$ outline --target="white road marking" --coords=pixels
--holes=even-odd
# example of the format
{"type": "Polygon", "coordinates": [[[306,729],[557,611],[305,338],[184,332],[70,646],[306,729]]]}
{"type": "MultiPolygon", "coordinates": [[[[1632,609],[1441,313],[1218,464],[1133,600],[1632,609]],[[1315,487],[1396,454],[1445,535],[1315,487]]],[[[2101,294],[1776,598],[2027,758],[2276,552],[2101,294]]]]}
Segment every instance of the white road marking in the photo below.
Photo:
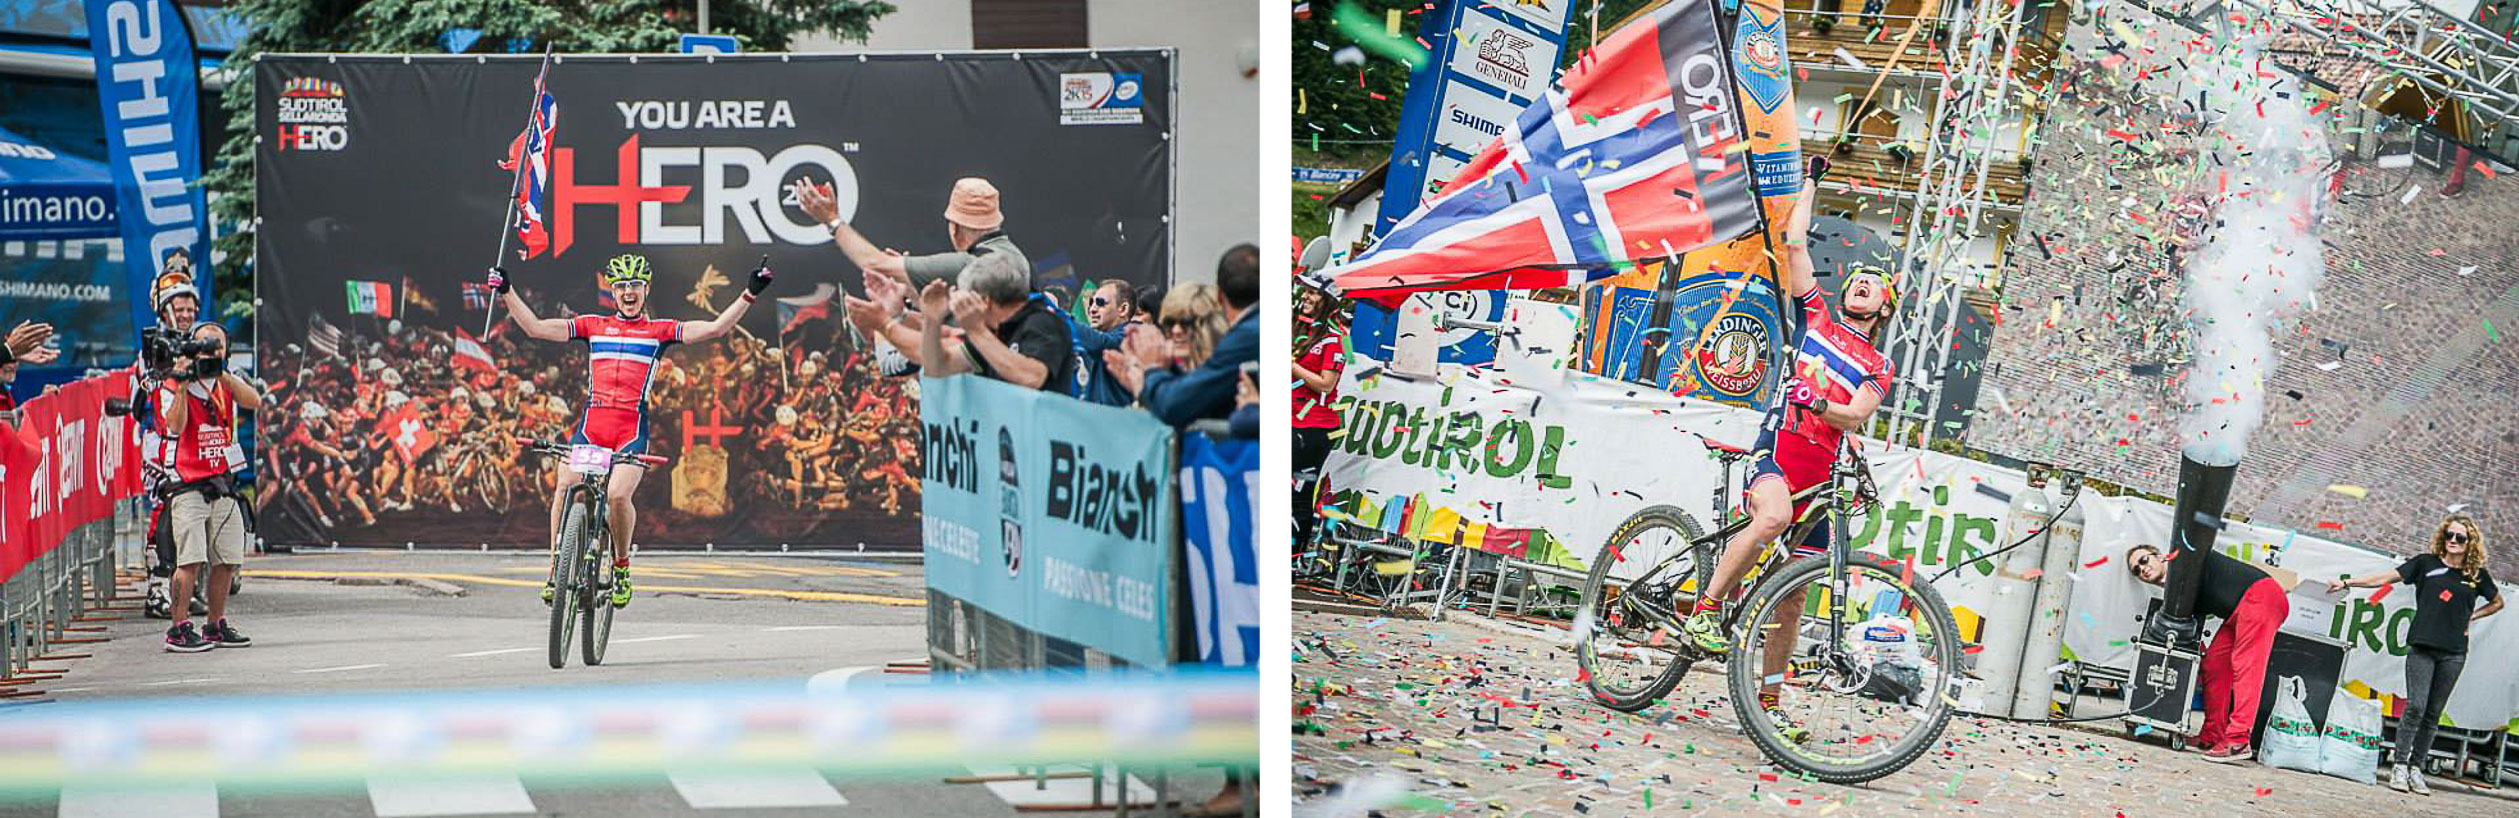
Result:
{"type": "Polygon", "coordinates": [[[629,639],[613,639],[609,640],[611,644],[622,644],[676,640],[697,638],[697,635],[689,635],[673,635],[642,637],[629,639]]]}
{"type": "Polygon", "coordinates": [[[677,772],[667,774],[674,787],[689,806],[699,809],[793,808],[804,807],[845,806],[849,802],[820,773],[810,768],[798,767],[793,769],[748,771],[677,772]]]}
{"type": "Polygon", "coordinates": [[[419,818],[427,816],[533,813],[538,810],[514,774],[486,774],[454,777],[404,778],[369,778],[366,788],[377,818],[419,818]]]}
{"type": "Polygon", "coordinates": [[[378,662],[377,664],[364,664],[323,668],[294,670],[293,673],[306,674],[327,673],[360,670],[377,668],[387,666],[378,662]]]}
{"type": "Polygon", "coordinates": [[[542,649],[535,647],[521,647],[519,648],[512,648],[485,650],[465,653],[452,654],[449,658],[467,658],[514,653],[527,652],[542,649]]]}
{"type": "MultiPolygon", "coordinates": [[[[1019,809],[1030,806],[1077,805],[1092,804],[1094,781],[1089,777],[1051,778],[1043,783],[1029,779],[985,782],[984,786],[1006,803],[1019,809]]],[[[1155,790],[1133,775],[1128,777],[1128,800],[1131,805],[1151,805],[1155,799],[1155,790]]],[[[1106,804],[1116,804],[1119,795],[1116,776],[1107,767],[1103,772],[1103,796],[1106,804]]],[[[973,774],[984,776],[1017,774],[1017,770],[1011,767],[991,766],[968,766],[973,774]]],[[[1075,772],[1080,768],[1072,766],[1053,767],[1052,772],[1075,772]]],[[[1182,797],[1176,791],[1174,797],[1182,797]]]]}
{"type": "Polygon", "coordinates": [[[216,678],[195,678],[191,679],[170,680],[145,683],[139,686],[150,687],[216,682],[221,680],[216,678]]]}
{"type": "Polygon", "coordinates": [[[804,625],[802,626],[777,626],[765,628],[765,632],[786,632],[832,630],[847,628],[854,626],[836,625],[804,625]]]}
{"type": "Polygon", "coordinates": [[[72,784],[63,787],[59,793],[58,818],[129,818],[134,815],[152,818],[216,818],[219,814],[216,786],[210,783],[134,788],[72,784]]]}
{"type": "Polygon", "coordinates": [[[808,679],[807,689],[808,695],[819,695],[836,694],[844,691],[851,677],[878,668],[874,666],[857,666],[830,670],[818,673],[808,679]]]}

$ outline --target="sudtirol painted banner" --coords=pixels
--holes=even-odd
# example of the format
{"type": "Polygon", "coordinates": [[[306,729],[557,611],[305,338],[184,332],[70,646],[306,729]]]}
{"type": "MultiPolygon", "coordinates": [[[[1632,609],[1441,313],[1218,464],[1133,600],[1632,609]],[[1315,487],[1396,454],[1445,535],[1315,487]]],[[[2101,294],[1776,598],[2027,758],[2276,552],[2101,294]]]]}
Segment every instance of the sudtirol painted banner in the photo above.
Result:
{"type": "MultiPolygon", "coordinates": [[[[984,177],[1001,193],[1005,233],[1032,263],[1035,286],[1075,294],[1107,278],[1154,286],[1170,280],[1174,89],[1171,51],[1112,49],[1089,52],[703,56],[558,55],[548,74],[550,147],[534,178],[547,189],[534,200],[547,242],[507,245],[509,279],[542,317],[610,311],[597,277],[614,255],[643,254],[656,273],[646,312],[662,319],[705,319],[729,304],[764,254],[777,278],[731,336],[701,344],[667,345],[645,397],[649,452],[671,458],[639,485],[641,546],[916,547],[922,470],[915,380],[879,374],[872,348],[847,325],[840,296],[858,291],[860,274],[787,188],[802,179],[831,185],[839,214],[871,241],[915,255],[952,250],[943,214],[956,178],[984,177]]],[[[491,293],[480,283],[504,236],[513,172],[501,168],[525,123],[540,57],[262,56],[256,63],[260,370],[275,383],[277,410],[264,413],[265,537],[280,544],[535,546],[547,540],[549,477],[506,436],[567,438],[583,406],[590,357],[585,345],[528,340],[505,317],[481,334],[491,293]]]]}

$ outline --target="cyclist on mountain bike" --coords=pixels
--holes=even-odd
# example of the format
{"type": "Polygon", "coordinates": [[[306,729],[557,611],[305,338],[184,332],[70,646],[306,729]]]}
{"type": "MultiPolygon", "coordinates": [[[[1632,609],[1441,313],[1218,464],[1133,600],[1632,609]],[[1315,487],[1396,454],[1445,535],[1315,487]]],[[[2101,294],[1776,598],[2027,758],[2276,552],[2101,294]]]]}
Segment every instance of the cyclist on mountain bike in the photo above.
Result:
{"type": "MultiPolygon", "coordinates": [[[[1810,501],[1791,502],[1791,495],[1829,480],[1843,434],[1864,424],[1886,395],[1892,378],[1891,365],[1877,348],[1878,335],[1897,306],[1895,289],[1884,270],[1858,266],[1851,269],[1841,291],[1842,307],[1832,312],[1819,292],[1807,238],[1816,191],[1807,187],[1791,218],[1784,265],[1788,288],[1803,311],[1804,326],[1795,344],[1796,360],[1760,430],[1747,496],[1751,522],[1727,543],[1711,581],[1684,626],[1684,636],[1708,653],[1726,653],[1732,645],[1720,626],[1720,607],[1762,550],[1761,546],[1782,534],[1806,509],[1810,501]]],[[[1794,639],[1769,639],[1761,678],[1777,679],[1789,659],[1794,639]]],[[[1830,537],[1824,520],[1804,541],[1791,545],[1795,557],[1826,553],[1830,537]]],[[[1790,634],[1804,609],[1798,592],[1776,608],[1775,624],[1790,634]]],[[[1775,710],[1778,685],[1772,681],[1761,687],[1761,705],[1775,710]]],[[[1813,181],[1826,167],[1818,164],[1813,181]]]]}
{"type": "MultiPolygon", "coordinates": [[[[675,343],[707,341],[728,333],[772,280],[766,263],[754,271],[744,293],[710,321],[676,321],[650,318],[644,311],[653,271],[643,255],[625,254],[609,260],[603,278],[619,310],[613,315],[578,315],[572,318],[539,318],[511,287],[503,268],[492,267],[487,282],[502,298],[516,324],[531,338],[552,341],[585,341],[589,349],[590,369],[586,407],[572,433],[571,444],[590,444],[635,454],[644,453],[648,444],[646,414],[649,385],[664,350],[675,343]]],[[[616,609],[630,602],[629,545],[635,521],[634,495],[646,468],[632,462],[611,471],[607,488],[614,572],[611,603],[616,609]]],[[[565,467],[554,471],[551,542],[556,551],[570,481],[565,467]]],[[[556,588],[548,579],[540,596],[548,604],[556,588]]]]}

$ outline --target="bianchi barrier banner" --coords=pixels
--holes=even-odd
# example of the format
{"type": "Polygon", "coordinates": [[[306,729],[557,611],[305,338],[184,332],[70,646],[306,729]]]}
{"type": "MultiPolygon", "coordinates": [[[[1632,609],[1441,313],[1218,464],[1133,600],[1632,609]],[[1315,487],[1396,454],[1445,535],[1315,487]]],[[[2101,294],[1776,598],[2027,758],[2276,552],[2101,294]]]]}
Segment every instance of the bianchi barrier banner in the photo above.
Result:
{"type": "MultiPolygon", "coordinates": [[[[1344,378],[1340,389],[1342,426],[1323,471],[1332,495],[1328,514],[1424,542],[1458,544],[1581,571],[1620,522],[1647,505],[1675,505],[1708,526],[1723,472],[1698,441],[1698,434],[1738,447],[1752,442],[1761,415],[1572,372],[1558,385],[1508,384],[1490,370],[1446,367],[1440,379],[1412,380],[1384,374],[1344,378]]],[[[2028,488],[2026,474],[1982,462],[1865,439],[1865,452],[1882,500],[1854,521],[1848,539],[1856,548],[1915,563],[1966,621],[1996,609],[1995,560],[1977,560],[1944,576],[1947,567],[2010,545],[2028,532],[2010,527],[2011,500],[2028,488]]],[[[2324,591],[2323,578],[2391,568],[2402,559],[2293,532],[2229,522],[2216,545],[2236,558],[2289,568],[2307,578],[2293,591],[2287,629],[2351,644],[2341,687],[2368,696],[2401,696],[2406,633],[2412,617],[2411,595],[2357,588],[2341,599],[2324,591]]],[[[2123,568],[2123,553],[2134,545],[2167,543],[2171,508],[2158,502],[2085,493],[2077,502],[2085,519],[2063,638],[2067,658],[2130,672],[2138,617],[2159,590],[2135,581],[2123,568]]],[[[2470,674],[2449,702],[2448,718],[2457,725],[2497,730],[2519,714],[2519,667],[2519,624],[2495,615],[2473,625],[2470,674]]]]}
{"type": "Polygon", "coordinates": [[[1141,666],[1162,667],[1171,663],[1171,609],[1176,523],[1171,467],[1173,431],[1145,412],[1100,406],[968,375],[920,381],[924,392],[919,408],[925,447],[923,537],[927,585],[1032,631],[1075,642],[1141,666]]]}
{"type": "MultiPolygon", "coordinates": [[[[951,250],[942,211],[956,178],[985,177],[1001,191],[1005,231],[1033,264],[1036,284],[1078,292],[1104,278],[1160,285],[1170,276],[1172,57],[1167,50],[854,55],[558,56],[548,75],[557,114],[539,202],[549,244],[528,258],[511,241],[505,267],[542,317],[610,311],[597,274],[618,253],[646,254],[656,271],[648,312],[663,319],[704,320],[731,303],[764,254],[777,282],[727,338],[669,348],[647,394],[650,452],[673,458],[639,486],[639,541],[647,546],[914,548],[921,489],[915,382],[879,376],[871,349],[847,327],[839,295],[859,291],[859,272],[785,189],[800,179],[833,185],[840,214],[877,245],[919,255],[951,250]]],[[[505,321],[482,334],[490,294],[477,285],[500,247],[514,174],[499,167],[524,128],[540,57],[261,55],[255,66],[259,370],[278,385],[264,484],[274,495],[260,522],[271,542],[536,547],[547,538],[548,469],[517,456],[506,435],[566,437],[581,408],[590,359],[584,344],[529,340],[505,321]]]]}
{"type": "Polygon", "coordinates": [[[1201,663],[1233,667],[1257,667],[1259,651],[1260,609],[1259,568],[1253,541],[1256,536],[1254,506],[1260,491],[1260,443],[1249,440],[1217,441],[1202,433],[1183,438],[1180,470],[1184,543],[1193,620],[1201,663]]]}

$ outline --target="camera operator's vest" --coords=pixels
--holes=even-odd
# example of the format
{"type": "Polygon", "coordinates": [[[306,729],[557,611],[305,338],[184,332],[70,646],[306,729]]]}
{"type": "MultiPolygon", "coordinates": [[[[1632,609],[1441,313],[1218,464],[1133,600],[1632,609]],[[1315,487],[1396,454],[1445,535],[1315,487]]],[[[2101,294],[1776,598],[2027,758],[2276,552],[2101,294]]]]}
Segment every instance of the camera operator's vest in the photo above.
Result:
{"type": "MultiPolygon", "coordinates": [[[[223,387],[213,386],[207,398],[192,394],[188,385],[177,384],[170,389],[181,391],[181,399],[190,401],[185,428],[170,428],[166,421],[171,408],[161,405],[158,419],[165,441],[161,456],[163,465],[172,472],[175,483],[187,483],[231,474],[244,465],[241,445],[237,439],[237,408],[233,398],[223,387]]],[[[171,393],[162,390],[159,394],[160,404],[166,403],[171,393]]]]}

